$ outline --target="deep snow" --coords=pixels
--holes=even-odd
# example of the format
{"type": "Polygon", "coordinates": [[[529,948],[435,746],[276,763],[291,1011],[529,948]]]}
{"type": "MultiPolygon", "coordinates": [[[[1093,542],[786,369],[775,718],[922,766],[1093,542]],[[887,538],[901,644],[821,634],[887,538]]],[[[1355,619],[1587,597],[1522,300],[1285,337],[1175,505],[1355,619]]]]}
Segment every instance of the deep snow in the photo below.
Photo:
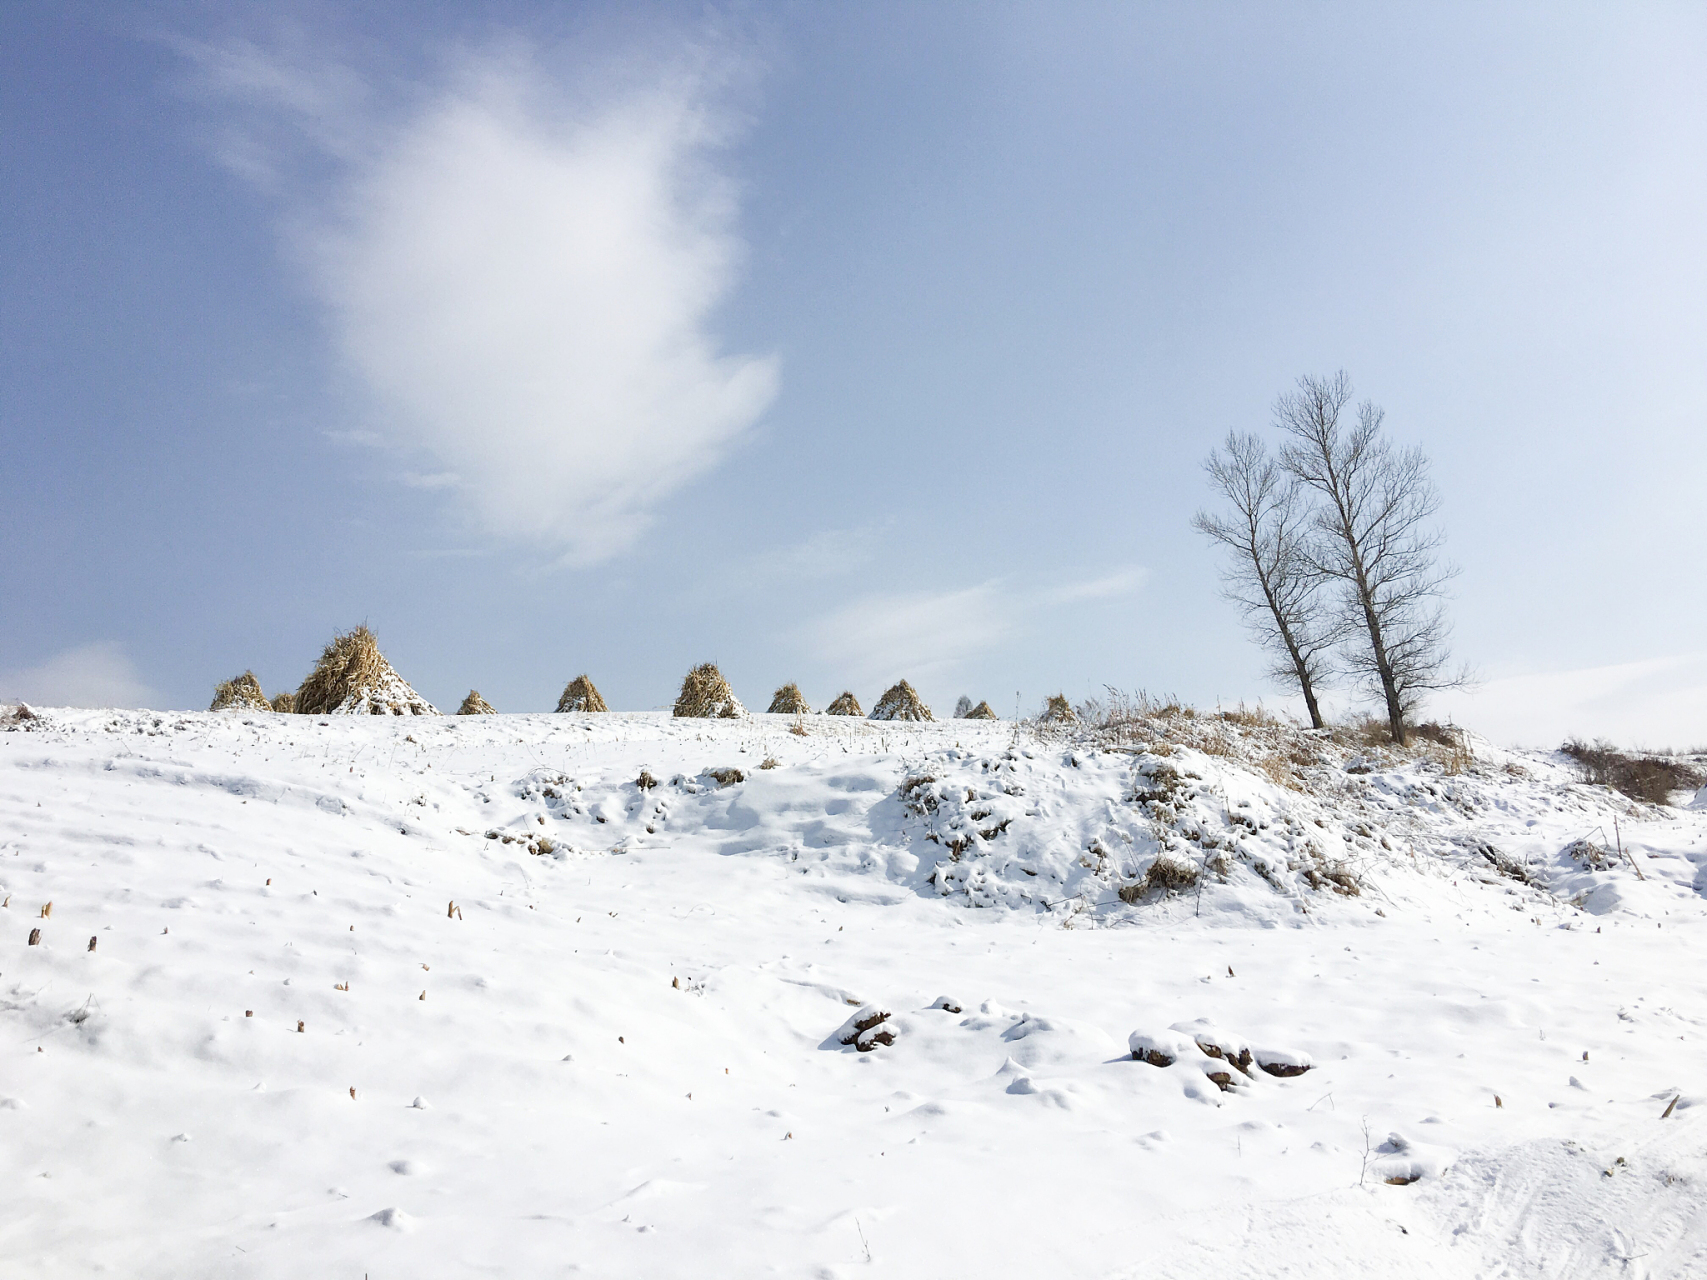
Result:
{"type": "Polygon", "coordinates": [[[1702,1067],[1707,810],[1642,808],[1577,783],[1561,759],[1477,746],[1474,768],[1328,752],[1298,791],[1230,757],[1187,748],[1110,750],[1079,735],[986,721],[895,725],[821,716],[683,722],[655,715],[322,718],[278,715],[53,711],[0,739],[0,1254],[20,1275],[233,1276],[689,1275],[1100,1276],[1679,1276],[1707,1273],[1702,1067]],[[1157,861],[1202,872],[1199,884],[1118,897],[1157,861]],[[854,1022],[877,1012],[892,1044],[842,1044],[854,1022]]]}

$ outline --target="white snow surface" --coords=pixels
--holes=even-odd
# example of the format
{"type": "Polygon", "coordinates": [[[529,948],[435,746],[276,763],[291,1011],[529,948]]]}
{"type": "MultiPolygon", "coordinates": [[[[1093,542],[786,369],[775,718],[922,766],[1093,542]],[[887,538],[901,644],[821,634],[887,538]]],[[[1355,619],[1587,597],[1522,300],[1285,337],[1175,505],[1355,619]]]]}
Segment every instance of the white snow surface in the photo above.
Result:
{"type": "Polygon", "coordinates": [[[1221,754],[1108,750],[1084,734],[989,722],[889,725],[838,717],[755,716],[736,722],[619,714],[402,718],[44,710],[0,738],[0,1252],[18,1276],[625,1276],[1563,1277],[1707,1275],[1707,1092],[1700,1055],[1707,1026],[1707,810],[1646,808],[1578,783],[1562,758],[1475,746],[1475,766],[1452,775],[1430,759],[1346,761],[1300,792],[1221,754]],[[1200,874],[1196,885],[1131,891],[1157,859],[1200,874]]]}

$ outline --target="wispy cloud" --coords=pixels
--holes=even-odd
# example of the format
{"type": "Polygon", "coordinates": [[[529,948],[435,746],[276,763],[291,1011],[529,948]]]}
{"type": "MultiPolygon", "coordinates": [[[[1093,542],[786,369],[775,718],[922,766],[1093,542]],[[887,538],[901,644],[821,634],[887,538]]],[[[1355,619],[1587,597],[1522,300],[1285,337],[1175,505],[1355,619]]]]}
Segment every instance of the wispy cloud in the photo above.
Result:
{"type": "Polygon", "coordinates": [[[0,672],[0,698],[15,699],[46,706],[95,707],[140,707],[158,704],[158,695],[147,685],[119,642],[103,641],[68,649],[28,668],[0,672]]]}
{"type": "Polygon", "coordinates": [[[1095,578],[1081,581],[1063,583],[1044,592],[1043,599],[1050,604],[1063,605],[1114,598],[1130,594],[1142,587],[1148,576],[1148,570],[1138,567],[1131,567],[1095,578]]]}
{"type": "Polygon", "coordinates": [[[1102,576],[1038,586],[998,579],[951,590],[871,594],[843,605],[810,622],[797,633],[797,639],[814,658],[863,683],[883,682],[905,675],[916,681],[945,675],[980,654],[996,648],[1051,609],[1128,594],[1141,587],[1146,571],[1133,567],[1102,576]]]}
{"type": "Polygon", "coordinates": [[[664,499],[720,463],[775,398],[779,374],[775,358],[720,353],[709,317],[733,286],[741,256],[734,186],[716,168],[730,125],[718,102],[718,75],[672,67],[591,104],[545,70],[536,54],[520,45],[459,58],[441,86],[411,93],[407,108],[382,109],[361,77],[346,67],[317,64],[296,45],[282,53],[243,43],[214,48],[187,45],[209,90],[242,108],[215,144],[224,163],[266,189],[283,192],[275,125],[286,121],[337,175],[329,188],[305,182],[289,190],[283,223],[346,363],[373,394],[389,443],[426,452],[435,462],[407,482],[456,477],[444,490],[483,530],[578,564],[605,560],[633,544],[664,499]]]}
{"type": "Polygon", "coordinates": [[[822,530],[795,544],[758,554],[749,565],[748,576],[758,580],[821,580],[839,577],[863,568],[876,558],[886,526],[870,525],[851,529],[834,529],[822,530]]]}

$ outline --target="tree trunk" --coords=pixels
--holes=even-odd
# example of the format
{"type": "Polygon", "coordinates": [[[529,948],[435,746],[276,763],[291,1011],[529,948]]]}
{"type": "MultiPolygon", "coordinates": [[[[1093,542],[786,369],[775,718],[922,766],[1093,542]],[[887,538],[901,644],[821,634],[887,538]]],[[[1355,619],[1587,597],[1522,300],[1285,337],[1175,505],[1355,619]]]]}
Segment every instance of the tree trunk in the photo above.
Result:
{"type": "Polygon", "coordinates": [[[1407,738],[1402,705],[1392,667],[1387,655],[1380,623],[1375,614],[1360,557],[1356,564],[1356,586],[1370,636],[1372,655],[1384,697],[1392,740],[1397,746],[1405,746],[1407,738]]]}
{"type": "MultiPolygon", "coordinates": [[[[1285,615],[1265,577],[1261,581],[1264,595],[1292,664],[1311,719],[1312,729],[1322,729],[1324,725],[1314,691],[1307,663],[1299,649],[1285,615]]],[[[1260,564],[1260,559],[1253,554],[1253,562],[1260,564]]]]}

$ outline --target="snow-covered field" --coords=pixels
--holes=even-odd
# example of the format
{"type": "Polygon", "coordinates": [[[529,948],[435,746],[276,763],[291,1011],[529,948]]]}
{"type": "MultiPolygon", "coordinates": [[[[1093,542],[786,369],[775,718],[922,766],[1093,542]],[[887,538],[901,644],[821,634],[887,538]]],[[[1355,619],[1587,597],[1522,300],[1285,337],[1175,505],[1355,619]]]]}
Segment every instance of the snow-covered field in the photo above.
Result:
{"type": "Polygon", "coordinates": [[[1641,807],[1577,782],[1563,759],[1476,746],[1474,765],[1329,749],[1265,771],[1185,745],[1109,743],[1007,723],[882,724],[817,716],[704,723],[649,715],[359,717],[51,711],[0,739],[0,1271],[17,1276],[751,1276],[1446,1277],[1706,1274],[1707,809],[1641,807]],[[858,1046],[840,1041],[882,1011],[858,1046]]]}

